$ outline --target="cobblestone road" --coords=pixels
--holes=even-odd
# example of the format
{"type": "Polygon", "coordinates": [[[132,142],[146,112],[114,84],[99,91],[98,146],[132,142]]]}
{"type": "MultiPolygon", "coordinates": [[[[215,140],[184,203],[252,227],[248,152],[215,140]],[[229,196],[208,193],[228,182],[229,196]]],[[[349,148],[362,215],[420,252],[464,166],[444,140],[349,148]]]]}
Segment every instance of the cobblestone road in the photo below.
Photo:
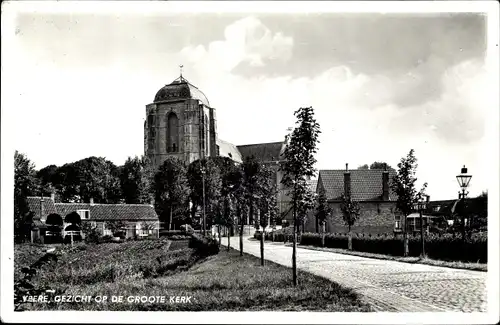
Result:
{"type": "MultiPolygon", "coordinates": [[[[454,269],[420,264],[414,264],[346,255],[336,253],[298,248],[297,253],[298,269],[306,271],[332,280],[346,287],[352,288],[357,292],[378,311],[411,312],[433,311],[478,312],[486,312],[487,303],[486,282],[486,272],[454,269]]],[[[291,267],[291,258],[292,248],[281,243],[265,242],[265,259],[287,266],[291,267]]],[[[244,242],[244,252],[257,256],[261,256],[259,242],[246,238],[244,242]]],[[[231,241],[231,247],[239,250],[239,239],[235,236],[231,241]]],[[[227,239],[223,239],[223,244],[227,245],[227,239]]]]}

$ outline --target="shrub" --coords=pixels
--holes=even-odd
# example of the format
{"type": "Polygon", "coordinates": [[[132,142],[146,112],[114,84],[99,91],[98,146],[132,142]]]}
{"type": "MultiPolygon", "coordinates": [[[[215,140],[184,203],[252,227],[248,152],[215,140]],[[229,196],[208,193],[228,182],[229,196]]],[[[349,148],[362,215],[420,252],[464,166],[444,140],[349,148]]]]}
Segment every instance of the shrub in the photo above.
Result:
{"type": "MultiPolygon", "coordinates": [[[[476,262],[487,263],[487,234],[483,233],[474,234],[464,242],[460,236],[455,237],[449,234],[440,235],[431,233],[425,236],[425,248],[426,254],[429,258],[448,261],[476,262]]],[[[403,243],[402,238],[397,238],[393,236],[377,236],[368,234],[364,236],[353,236],[353,250],[363,252],[396,256],[403,256],[403,243]]],[[[346,234],[326,234],[325,239],[325,247],[334,248],[347,248],[348,238],[346,234]]],[[[410,256],[419,256],[421,253],[421,242],[419,234],[413,236],[409,236],[409,246],[410,256]]],[[[306,245],[317,246],[321,246],[321,238],[319,234],[311,233],[303,233],[301,244],[306,245]]]]}
{"type": "Polygon", "coordinates": [[[198,255],[206,257],[207,256],[214,255],[218,254],[219,250],[219,246],[217,240],[202,235],[197,233],[192,233],[191,238],[189,244],[189,248],[194,248],[198,255]]]}

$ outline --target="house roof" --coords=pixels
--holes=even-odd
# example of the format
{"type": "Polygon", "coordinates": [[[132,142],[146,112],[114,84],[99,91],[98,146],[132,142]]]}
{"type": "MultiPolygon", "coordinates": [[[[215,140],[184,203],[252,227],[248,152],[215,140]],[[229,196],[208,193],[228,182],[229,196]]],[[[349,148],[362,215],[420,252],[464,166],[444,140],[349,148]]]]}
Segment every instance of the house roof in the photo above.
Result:
{"type": "MultiPolygon", "coordinates": [[[[351,195],[353,200],[358,201],[363,201],[380,200],[383,193],[382,175],[384,171],[382,170],[365,170],[357,169],[355,170],[349,170],[351,177],[351,195]]],[[[344,176],[345,170],[320,170],[319,173],[318,184],[324,188],[328,200],[340,200],[341,196],[344,192],[344,176]]],[[[397,197],[390,187],[393,178],[397,173],[393,170],[388,170],[389,174],[389,201],[395,201],[397,197]]]]}
{"type": "Polygon", "coordinates": [[[285,142],[274,142],[270,143],[265,143],[245,145],[241,145],[237,146],[237,148],[241,154],[242,159],[246,159],[248,157],[254,156],[258,160],[264,162],[276,161],[281,160],[281,156],[284,146],[285,142]]]}
{"type": "Polygon", "coordinates": [[[236,146],[228,142],[224,141],[220,139],[217,139],[216,143],[219,147],[219,155],[224,157],[228,157],[237,162],[240,163],[242,162],[241,154],[236,146]]]}
{"type": "MultiPolygon", "coordinates": [[[[36,220],[40,220],[41,218],[41,197],[27,197],[27,202],[29,210],[30,211],[34,213],[33,219],[36,220]]],[[[43,197],[43,204],[42,202],[44,214],[43,216],[44,218],[50,214],[55,213],[57,213],[55,205],[53,200],[49,197],[43,197]]]]}
{"type": "Polygon", "coordinates": [[[90,210],[90,215],[89,220],[101,221],[110,220],[158,220],[158,217],[153,207],[154,206],[143,204],[101,204],[79,203],[54,203],[59,214],[63,217],[76,210],[90,210]]]}
{"type": "Polygon", "coordinates": [[[307,184],[311,187],[309,188],[314,192],[316,192],[317,188],[318,180],[316,179],[309,179],[311,180],[307,180],[307,184]]]}

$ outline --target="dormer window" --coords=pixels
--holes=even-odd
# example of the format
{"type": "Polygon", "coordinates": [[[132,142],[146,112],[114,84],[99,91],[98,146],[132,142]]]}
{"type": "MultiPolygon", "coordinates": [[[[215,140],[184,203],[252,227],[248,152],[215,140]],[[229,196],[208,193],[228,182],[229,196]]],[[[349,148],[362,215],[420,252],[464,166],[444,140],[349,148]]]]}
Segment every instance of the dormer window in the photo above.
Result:
{"type": "Polygon", "coordinates": [[[88,210],[78,210],[76,211],[80,216],[81,220],[86,220],[90,218],[90,211],[88,210]]]}

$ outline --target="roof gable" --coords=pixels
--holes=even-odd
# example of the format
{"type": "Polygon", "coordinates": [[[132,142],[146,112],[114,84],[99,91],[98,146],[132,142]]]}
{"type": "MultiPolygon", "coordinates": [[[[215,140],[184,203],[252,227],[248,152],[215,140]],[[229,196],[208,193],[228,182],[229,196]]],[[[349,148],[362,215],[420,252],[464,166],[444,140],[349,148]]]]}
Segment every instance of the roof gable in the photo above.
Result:
{"type": "Polygon", "coordinates": [[[243,145],[237,146],[237,148],[241,154],[241,158],[244,160],[248,157],[254,156],[256,160],[263,162],[277,161],[281,159],[282,151],[284,147],[285,142],[274,142],[270,143],[263,143],[259,144],[243,145]]]}
{"type": "MultiPolygon", "coordinates": [[[[384,171],[382,170],[357,170],[349,170],[351,177],[351,191],[352,199],[356,201],[363,201],[380,200],[383,193],[382,175],[384,171]]],[[[345,170],[320,170],[318,180],[325,191],[328,200],[340,200],[341,196],[344,192],[344,176],[345,170]]],[[[397,197],[393,190],[390,187],[393,178],[397,173],[393,170],[388,170],[389,174],[389,201],[395,201],[397,197]]]]}

